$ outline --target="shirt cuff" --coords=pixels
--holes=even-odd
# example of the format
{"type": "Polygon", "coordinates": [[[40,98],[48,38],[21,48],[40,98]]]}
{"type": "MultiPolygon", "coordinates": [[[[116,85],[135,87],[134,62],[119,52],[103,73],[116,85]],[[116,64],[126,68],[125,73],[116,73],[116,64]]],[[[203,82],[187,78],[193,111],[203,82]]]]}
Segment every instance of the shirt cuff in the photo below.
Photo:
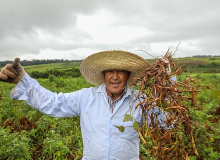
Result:
{"type": "Polygon", "coordinates": [[[11,97],[13,99],[19,99],[19,97],[21,97],[24,93],[32,80],[32,79],[25,71],[25,73],[21,79],[17,84],[9,93],[9,97],[11,97]]]}

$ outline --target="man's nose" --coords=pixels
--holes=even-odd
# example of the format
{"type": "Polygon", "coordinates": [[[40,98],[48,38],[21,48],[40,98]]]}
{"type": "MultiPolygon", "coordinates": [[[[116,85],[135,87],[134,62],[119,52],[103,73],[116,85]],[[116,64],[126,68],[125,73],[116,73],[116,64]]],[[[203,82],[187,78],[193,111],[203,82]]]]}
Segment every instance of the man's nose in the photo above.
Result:
{"type": "Polygon", "coordinates": [[[112,78],[114,79],[118,79],[119,77],[118,71],[114,71],[113,74],[112,78]]]}

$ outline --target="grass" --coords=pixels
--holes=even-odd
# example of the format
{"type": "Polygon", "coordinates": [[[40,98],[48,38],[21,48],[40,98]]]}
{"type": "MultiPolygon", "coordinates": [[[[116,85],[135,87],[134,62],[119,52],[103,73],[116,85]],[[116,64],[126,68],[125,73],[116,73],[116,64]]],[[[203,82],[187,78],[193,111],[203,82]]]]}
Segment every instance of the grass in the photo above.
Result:
{"type": "MultiPolygon", "coordinates": [[[[8,96],[8,92],[15,86],[12,84],[4,83],[0,82],[0,137],[0,159],[10,159],[10,157],[22,159],[31,159],[35,158],[40,159],[81,159],[83,147],[81,133],[79,125],[79,117],[65,118],[54,118],[43,114],[37,110],[30,107],[24,102],[10,99],[8,96]]],[[[219,131],[211,130],[206,126],[210,126],[214,128],[220,129],[219,123],[217,123],[220,118],[216,113],[216,108],[220,107],[220,101],[212,96],[212,90],[203,90],[197,95],[198,101],[198,110],[194,112],[192,109],[192,115],[199,128],[198,131],[198,150],[203,159],[218,159],[220,152],[218,148],[220,141],[219,131]]],[[[46,88],[54,92],[70,92],[78,90],[82,88],[87,88],[93,86],[81,77],[77,78],[69,78],[55,77],[55,79],[37,79],[40,84],[46,88]]],[[[218,82],[220,81],[220,74],[205,74],[199,75],[195,73],[191,75],[192,77],[197,76],[204,85],[214,86],[220,90],[220,86],[218,82]]],[[[151,148],[152,142],[150,138],[145,146],[142,142],[140,148],[140,159],[153,159],[150,154],[152,152],[151,148]]],[[[190,159],[196,159],[193,155],[190,159]]]]}

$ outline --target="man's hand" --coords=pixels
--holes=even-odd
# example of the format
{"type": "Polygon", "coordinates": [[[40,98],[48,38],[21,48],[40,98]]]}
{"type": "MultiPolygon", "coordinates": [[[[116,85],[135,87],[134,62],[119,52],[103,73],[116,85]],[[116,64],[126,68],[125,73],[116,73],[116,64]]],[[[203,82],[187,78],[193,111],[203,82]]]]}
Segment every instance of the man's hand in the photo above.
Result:
{"type": "Polygon", "coordinates": [[[12,63],[14,64],[8,64],[3,68],[2,69],[0,73],[0,81],[12,83],[17,84],[21,79],[25,72],[23,68],[20,64],[20,60],[19,58],[15,58],[14,62],[12,63]]]}
{"type": "Polygon", "coordinates": [[[165,68],[166,74],[171,74],[171,70],[169,60],[166,58],[159,58],[159,62],[160,61],[164,64],[165,68]]]}

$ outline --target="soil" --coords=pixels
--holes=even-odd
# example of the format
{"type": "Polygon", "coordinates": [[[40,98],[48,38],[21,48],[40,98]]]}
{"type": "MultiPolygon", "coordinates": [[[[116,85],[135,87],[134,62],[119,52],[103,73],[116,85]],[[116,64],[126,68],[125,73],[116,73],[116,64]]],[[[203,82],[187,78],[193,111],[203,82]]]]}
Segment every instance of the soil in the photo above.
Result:
{"type": "Polygon", "coordinates": [[[36,129],[38,127],[38,123],[36,122],[34,122],[30,120],[25,116],[24,116],[18,119],[18,124],[17,126],[16,121],[3,119],[4,123],[1,126],[4,128],[8,127],[6,126],[11,126],[11,130],[10,133],[19,132],[23,130],[27,130],[29,131],[33,129],[36,129]]]}
{"type": "Polygon", "coordinates": [[[214,113],[213,117],[208,118],[209,122],[214,123],[218,123],[219,120],[220,122],[220,115],[219,117],[220,113],[220,107],[218,107],[214,110],[216,110],[214,113]]]}
{"type": "Polygon", "coordinates": [[[220,107],[217,107],[216,110],[215,114],[218,115],[220,115],[220,107]]]}

